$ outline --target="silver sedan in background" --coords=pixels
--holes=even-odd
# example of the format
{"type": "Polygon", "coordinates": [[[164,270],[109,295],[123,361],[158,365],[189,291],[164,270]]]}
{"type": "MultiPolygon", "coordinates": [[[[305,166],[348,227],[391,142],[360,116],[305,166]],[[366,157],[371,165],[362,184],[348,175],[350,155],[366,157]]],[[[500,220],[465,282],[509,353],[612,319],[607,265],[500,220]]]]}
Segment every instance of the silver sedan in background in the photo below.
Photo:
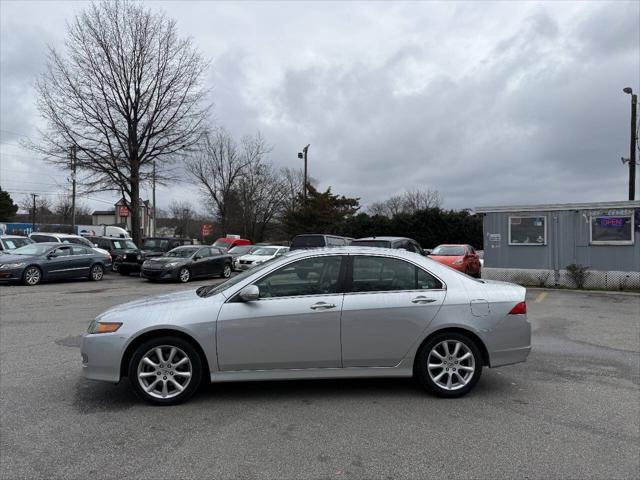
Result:
{"type": "Polygon", "coordinates": [[[483,367],[495,367],[525,361],[530,351],[531,328],[526,316],[525,289],[518,285],[474,279],[418,254],[406,251],[363,247],[343,247],[290,252],[247,271],[219,285],[137,300],[108,310],[94,319],[82,341],[82,370],[86,378],[117,383],[126,375],[138,396],[154,404],[176,404],[189,398],[203,381],[215,382],[260,380],[366,377],[415,377],[426,390],[441,397],[457,397],[470,391],[480,378],[483,367]]]}

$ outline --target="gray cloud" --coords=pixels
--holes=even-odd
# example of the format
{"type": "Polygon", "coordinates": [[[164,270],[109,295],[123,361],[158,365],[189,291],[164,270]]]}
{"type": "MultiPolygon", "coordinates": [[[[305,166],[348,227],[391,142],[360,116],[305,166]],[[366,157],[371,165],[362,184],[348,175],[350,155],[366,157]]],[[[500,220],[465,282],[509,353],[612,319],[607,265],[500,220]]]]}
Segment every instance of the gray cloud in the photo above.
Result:
{"type": "MultiPolygon", "coordinates": [[[[153,5],[176,17],[181,32],[192,36],[205,55],[212,57],[210,80],[215,104],[214,119],[237,136],[260,131],[274,146],[272,160],[279,166],[301,166],[295,155],[304,144],[310,143],[310,171],[321,187],[332,186],[335,192],[362,197],[364,204],[383,199],[404,189],[423,186],[441,190],[446,207],[459,208],[497,204],[624,199],[626,190],[626,172],[618,158],[628,154],[629,97],[620,92],[625,85],[640,89],[640,5],[636,2],[592,3],[472,3],[446,4],[424,3],[249,3],[161,2],[153,5]]],[[[43,42],[61,44],[63,24],[30,19],[27,7],[13,6],[2,19],[2,128],[10,129],[14,117],[19,131],[31,132],[37,121],[30,97],[34,75],[42,69],[43,42]]],[[[162,190],[162,202],[193,196],[194,190],[183,185],[162,190]]],[[[56,22],[68,17],[79,7],[63,3],[56,13],[56,22]]]]}

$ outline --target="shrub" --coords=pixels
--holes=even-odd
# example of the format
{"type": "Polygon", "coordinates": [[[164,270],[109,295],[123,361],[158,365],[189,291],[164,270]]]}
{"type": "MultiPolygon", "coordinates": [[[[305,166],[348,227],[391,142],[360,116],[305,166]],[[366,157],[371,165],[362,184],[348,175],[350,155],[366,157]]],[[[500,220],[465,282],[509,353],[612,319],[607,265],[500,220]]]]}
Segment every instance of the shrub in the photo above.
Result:
{"type": "Polygon", "coordinates": [[[578,289],[583,289],[586,279],[588,275],[588,271],[589,267],[578,264],[569,264],[566,268],[568,275],[574,283],[578,289]]]}

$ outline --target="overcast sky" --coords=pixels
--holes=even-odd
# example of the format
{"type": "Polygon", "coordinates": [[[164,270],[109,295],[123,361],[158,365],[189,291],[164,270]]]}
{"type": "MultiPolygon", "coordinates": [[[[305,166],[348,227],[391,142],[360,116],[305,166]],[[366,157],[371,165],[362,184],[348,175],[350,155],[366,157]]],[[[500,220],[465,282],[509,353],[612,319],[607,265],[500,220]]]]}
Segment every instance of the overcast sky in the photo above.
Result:
{"type": "MultiPolygon", "coordinates": [[[[260,131],[273,146],[272,159],[277,166],[301,167],[296,153],[309,142],[309,172],[321,188],[331,186],[336,193],[361,197],[364,206],[411,188],[439,189],[447,208],[536,203],[626,200],[628,170],[619,159],[629,154],[630,97],[621,92],[626,85],[640,91],[640,2],[392,2],[166,2],[145,2],[177,20],[180,34],[191,36],[204,56],[211,59],[209,78],[214,104],[214,121],[238,137],[260,131]]],[[[65,37],[65,23],[88,4],[78,1],[2,1],[0,5],[1,41],[0,185],[18,199],[29,191],[49,195],[66,187],[66,175],[19,147],[20,138],[36,137],[40,121],[35,107],[34,80],[43,70],[47,44],[60,48],[65,37]]],[[[173,199],[194,199],[194,187],[181,185],[159,191],[159,207],[165,207],[173,199]]],[[[95,194],[85,201],[93,208],[105,209],[116,197],[95,194]]]]}

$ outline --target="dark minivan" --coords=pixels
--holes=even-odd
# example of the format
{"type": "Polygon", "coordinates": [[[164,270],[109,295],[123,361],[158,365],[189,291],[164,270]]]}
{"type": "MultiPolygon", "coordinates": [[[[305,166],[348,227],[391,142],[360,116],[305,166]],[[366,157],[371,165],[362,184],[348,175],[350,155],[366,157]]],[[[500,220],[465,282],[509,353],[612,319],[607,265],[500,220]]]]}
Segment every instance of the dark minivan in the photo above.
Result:
{"type": "Polygon", "coordinates": [[[307,249],[314,248],[346,246],[350,244],[351,239],[346,237],[322,234],[303,234],[295,236],[293,239],[290,246],[290,250],[307,249]]]}
{"type": "Polygon", "coordinates": [[[139,273],[142,265],[146,259],[153,257],[159,257],[171,250],[177,247],[187,245],[193,245],[193,240],[185,238],[161,237],[150,237],[144,239],[140,248],[135,250],[128,250],[125,254],[120,256],[114,266],[120,274],[125,276],[131,273],[139,273]]]}
{"type": "Polygon", "coordinates": [[[418,253],[422,255],[426,255],[421,246],[414,239],[403,237],[381,236],[379,237],[371,237],[356,239],[351,242],[351,246],[362,246],[397,249],[402,249],[413,252],[418,253]]]}
{"type": "Polygon", "coordinates": [[[103,249],[109,252],[113,259],[113,271],[117,271],[119,262],[117,261],[118,257],[124,257],[128,251],[134,251],[137,253],[138,249],[135,243],[131,239],[111,237],[90,237],[91,241],[99,248],[103,249]]]}

